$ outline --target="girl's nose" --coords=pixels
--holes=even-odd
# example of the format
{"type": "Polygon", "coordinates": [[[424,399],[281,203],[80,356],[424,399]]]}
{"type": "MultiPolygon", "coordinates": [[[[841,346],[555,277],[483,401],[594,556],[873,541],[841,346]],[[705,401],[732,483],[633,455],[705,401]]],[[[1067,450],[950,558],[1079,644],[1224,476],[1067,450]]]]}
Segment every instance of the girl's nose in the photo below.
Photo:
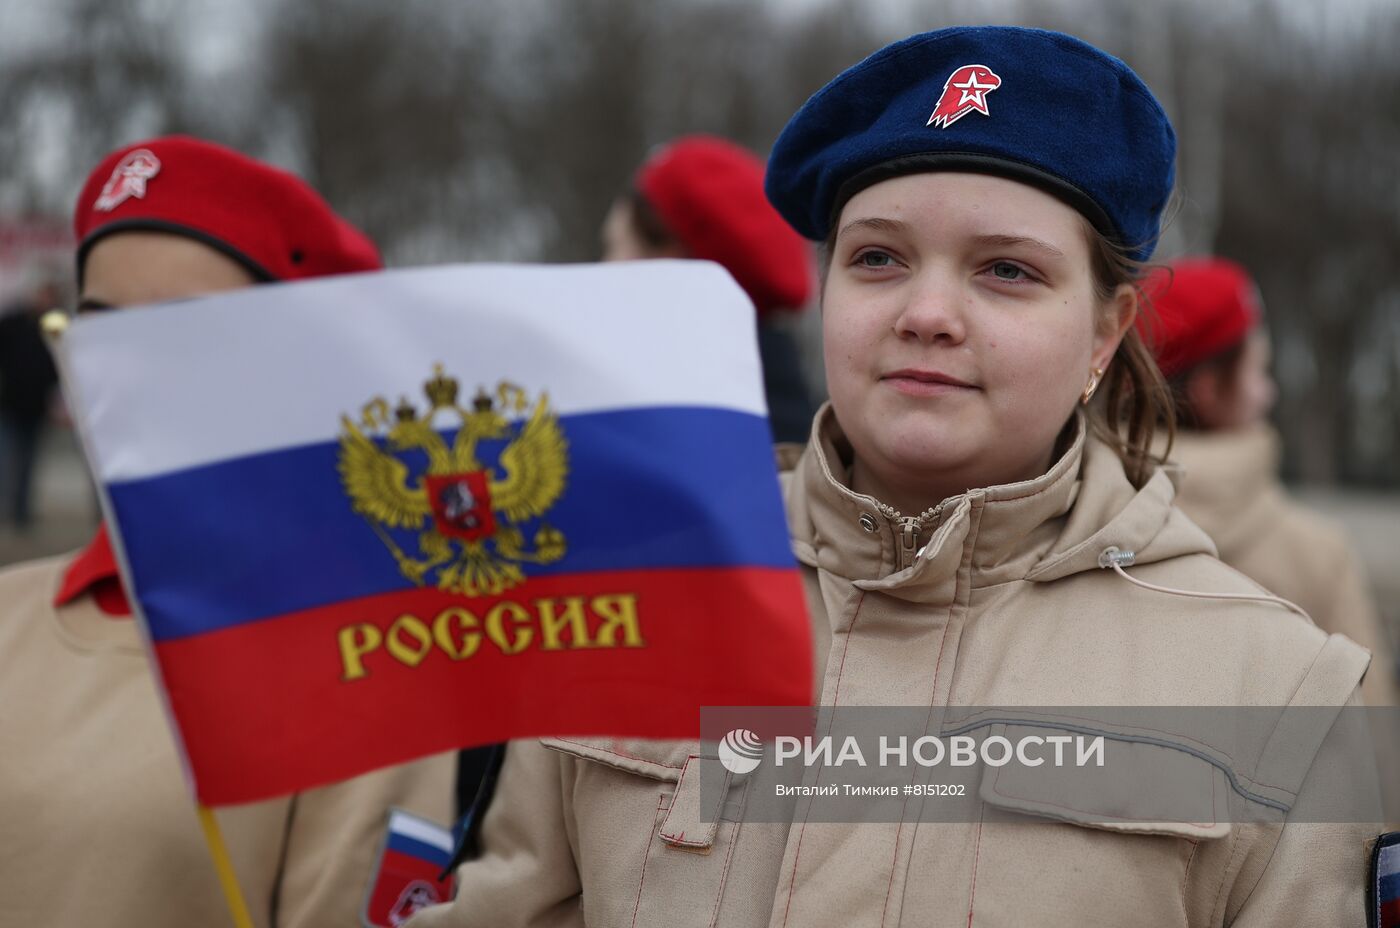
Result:
{"type": "Polygon", "coordinates": [[[965,297],[962,289],[952,275],[927,268],[909,282],[907,298],[895,323],[895,332],[901,338],[915,339],[926,344],[932,344],[941,340],[951,344],[961,343],[966,337],[965,297]]]}

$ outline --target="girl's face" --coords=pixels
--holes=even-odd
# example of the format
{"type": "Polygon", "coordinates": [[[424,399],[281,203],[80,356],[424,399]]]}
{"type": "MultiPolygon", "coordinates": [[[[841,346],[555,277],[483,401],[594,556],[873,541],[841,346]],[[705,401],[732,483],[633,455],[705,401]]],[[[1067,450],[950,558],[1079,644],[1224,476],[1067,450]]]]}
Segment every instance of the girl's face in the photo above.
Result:
{"type": "Polygon", "coordinates": [[[652,249],[637,230],[630,206],[624,199],[619,199],[614,202],[605,218],[601,233],[603,256],[603,262],[646,259],[657,257],[652,249]]]}
{"type": "Polygon", "coordinates": [[[99,240],[85,257],[82,292],[80,296],[79,312],[147,304],[236,289],[253,285],[256,281],[243,266],[211,247],[186,236],[168,233],[132,230],[112,233],[99,240]]]}
{"type": "Polygon", "coordinates": [[[972,488],[1031,479],[1047,471],[1056,440],[1096,368],[1106,368],[1137,308],[1133,287],[1124,285],[1104,307],[1095,295],[1087,224],[1075,210],[1048,194],[1018,182],[979,174],[943,172],[905,175],[868,187],[847,202],[839,217],[824,294],[823,321],[826,372],[834,410],[857,455],[853,487],[912,515],[930,504],[972,488]]]}

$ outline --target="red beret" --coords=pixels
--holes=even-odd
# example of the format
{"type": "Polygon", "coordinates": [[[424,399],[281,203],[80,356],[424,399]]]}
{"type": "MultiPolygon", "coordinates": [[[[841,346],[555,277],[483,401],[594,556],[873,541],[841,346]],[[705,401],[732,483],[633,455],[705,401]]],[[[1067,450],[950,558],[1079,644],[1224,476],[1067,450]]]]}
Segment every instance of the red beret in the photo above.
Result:
{"type": "Polygon", "coordinates": [[[308,184],[291,174],[218,145],[190,137],[170,136],[126,146],[106,156],[87,179],[76,205],[74,219],[79,275],[88,249],[103,236],[125,230],[166,231],[193,238],[235,259],[259,280],[287,280],[378,269],[382,266],[377,247],[362,233],[337,215],[308,184]]]}
{"type": "Polygon", "coordinates": [[[802,308],[810,295],[813,273],[810,248],[767,201],[763,190],[764,164],[747,150],[719,138],[697,135],[680,138],[652,155],[640,169],[634,183],[668,229],[693,256],[717,262],[728,270],[761,312],[779,308],[802,308]]]}
{"type": "Polygon", "coordinates": [[[1216,258],[1189,258],[1152,272],[1144,283],[1143,291],[1155,313],[1155,319],[1145,320],[1140,316],[1139,328],[1164,375],[1174,377],[1241,343],[1259,321],[1262,314],[1257,286],[1247,272],[1234,262],[1216,258]]]}

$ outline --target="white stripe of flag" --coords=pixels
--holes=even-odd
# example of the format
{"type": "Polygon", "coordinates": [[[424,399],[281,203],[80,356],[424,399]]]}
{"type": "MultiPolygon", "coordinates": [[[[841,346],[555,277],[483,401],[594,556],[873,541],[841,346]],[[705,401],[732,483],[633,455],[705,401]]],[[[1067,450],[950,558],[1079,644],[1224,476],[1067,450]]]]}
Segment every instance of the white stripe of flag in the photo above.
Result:
{"type": "Polygon", "coordinates": [[[467,406],[480,385],[491,391],[502,379],[519,385],[533,396],[546,389],[552,407],[561,415],[645,406],[701,406],[767,415],[750,301],[728,274],[710,262],[650,261],[617,264],[559,266],[463,265],[385,272],[258,287],[108,316],[100,313],[76,319],[63,338],[68,372],[85,411],[95,472],[106,482],[153,476],[247,455],[337,440],[342,413],[357,418],[363,404],[377,395],[396,405],[401,395],[423,408],[422,386],[438,363],[460,383],[459,405],[467,406]],[[242,363],[257,356],[256,390],[235,391],[231,385],[250,381],[242,363]],[[601,377],[599,358],[612,361],[601,377]]]}
{"type": "Polygon", "coordinates": [[[389,827],[390,833],[400,835],[437,848],[449,854],[455,849],[450,831],[427,820],[395,808],[391,813],[389,827]]]}

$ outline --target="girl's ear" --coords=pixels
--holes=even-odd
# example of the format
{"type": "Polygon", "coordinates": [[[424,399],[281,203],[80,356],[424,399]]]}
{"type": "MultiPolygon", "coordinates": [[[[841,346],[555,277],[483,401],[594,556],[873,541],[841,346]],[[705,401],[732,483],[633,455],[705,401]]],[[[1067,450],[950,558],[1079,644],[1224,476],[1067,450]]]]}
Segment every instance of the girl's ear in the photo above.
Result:
{"type": "Polygon", "coordinates": [[[1107,368],[1122,340],[1135,321],[1138,307],[1138,291],[1132,284],[1124,283],[1117,287],[1109,303],[1101,312],[1092,355],[1092,367],[1102,369],[1107,368]]]}

